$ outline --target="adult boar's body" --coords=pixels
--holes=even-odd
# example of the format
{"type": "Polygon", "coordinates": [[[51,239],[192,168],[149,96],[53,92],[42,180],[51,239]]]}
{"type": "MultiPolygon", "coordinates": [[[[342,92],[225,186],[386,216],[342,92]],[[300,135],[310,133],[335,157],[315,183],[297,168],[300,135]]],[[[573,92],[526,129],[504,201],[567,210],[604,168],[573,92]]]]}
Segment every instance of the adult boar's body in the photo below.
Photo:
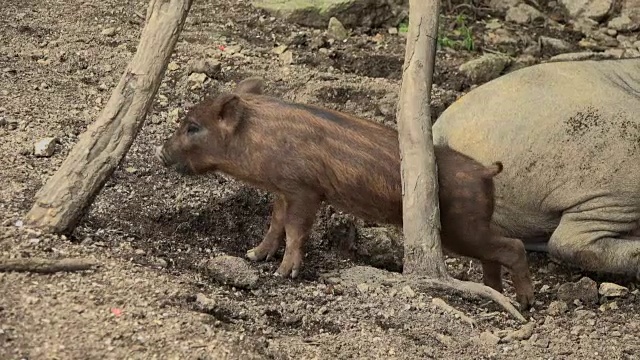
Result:
{"type": "Polygon", "coordinates": [[[551,256],[584,270],[640,276],[640,59],[560,62],[542,64],[518,70],[482,85],[462,97],[442,113],[433,126],[435,144],[447,144],[452,148],[483,162],[500,159],[504,162],[504,173],[495,178],[496,202],[493,224],[503,235],[523,239],[528,250],[548,251],[551,256]]]}

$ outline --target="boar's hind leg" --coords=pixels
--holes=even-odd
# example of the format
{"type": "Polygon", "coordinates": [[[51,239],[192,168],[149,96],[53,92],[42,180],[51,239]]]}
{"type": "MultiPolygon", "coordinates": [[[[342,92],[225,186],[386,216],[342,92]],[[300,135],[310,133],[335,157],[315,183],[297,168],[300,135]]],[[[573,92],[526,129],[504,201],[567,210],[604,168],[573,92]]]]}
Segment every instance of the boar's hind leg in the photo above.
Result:
{"type": "Polygon", "coordinates": [[[253,261],[268,260],[273,257],[280,247],[285,237],[285,221],[287,205],[285,197],[281,195],[278,195],[273,204],[272,214],[269,228],[261,243],[256,247],[248,251],[246,257],[253,261]]]}
{"type": "Polygon", "coordinates": [[[301,269],[305,243],[309,236],[314,222],[316,213],[321,203],[320,198],[311,192],[306,194],[297,194],[294,196],[287,196],[287,203],[285,221],[286,244],[285,251],[281,264],[276,273],[276,275],[285,277],[291,275],[292,279],[296,277],[301,269]]]}
{"type": "Polygon", "coordinates": [[[564,213],[559,225],[553,233],[549,242],[549,255],[559,260],[587,271],[630,275],[640,278],[640,237],[628,236],[635,226],[632,222],[623,222],[624,217],[632,216],[629,211],[618,215],[604,213],[602,209],[591,211],[564,213]],[[608,214],[611,219],[608,221],[604,219],[608,214]]]}
{"type": "Polygon", "coordinates": [[[501,272],[502,270],[502,266],[500,263],[493,261],[481,261],[483,270],[483,281],[485,285],[490,287],[494,289],[499,292],[503,292],[502,281],[502,276],[501,272]]]}

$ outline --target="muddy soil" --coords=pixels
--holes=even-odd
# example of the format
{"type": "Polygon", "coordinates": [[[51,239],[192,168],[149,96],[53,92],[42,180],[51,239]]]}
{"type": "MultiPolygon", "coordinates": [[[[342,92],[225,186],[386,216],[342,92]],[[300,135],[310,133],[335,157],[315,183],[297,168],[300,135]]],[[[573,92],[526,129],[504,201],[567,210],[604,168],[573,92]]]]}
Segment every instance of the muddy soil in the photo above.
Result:
{"type": "MultiPolygon", "coordinates": [[[[0,359],[252,359],[366,359],[377,358],[402,359],[602,359],[640,359],[640,304],[637,284],[627,279],[585,274],[550,261],[544,254],[529,254],[538,299],[533,310],[525,314],[536,326],[527,338],[498,344],[497,338],[521,326],[491,302],[464,299],[444,291],[423,292],[394,284],[395,273],[368,267],[367,263],[337,250],[354,220],[326,206],[320,211],[299,280],[278,279],[271,276],[280,260],[250,264],[259,275],[258,287],[248,290],[218,283],[201,268],[202,261],[220,255],[244,256],[246,250],[256,245],[267,228],[271,196],[221,175],[183,177],[162,168],[153,158],[152,149],[172,132],[178,114],[207,95],[228,89],[247,76],[264,76],[268,93],[292,100],[320,104],[394,126],[395,106],[400,85],[405,37],[382,30],[356,29],[346,41],[330,43],[321,31],[292,25],[251,7],[246,1],[212,0],[195,2],[147,121],[134,145],[73,234],[67,237],[44,235],[20,227],[20,219],[30,208],[34,194],[59,165],[88,124],[97,117],[137,46],[147,3],[118,0],[95,1],[30,0],[0,3],[0,229],[0,257],[48,257],[87,256],[102,263],[96,271],[48,275],[0,273],[0,359]],[[556,303],[558,286],[585,276],[629,287],[628,296],[589,303],[569,302],[566,309],[556,303]],[[218,59],[222,71],[202,83],[188,81],[190,59],[218,59]],[[479,321],[474,329],[455,316],[431,306],[437,296],[479,321]],[[30,149],[37,140],[52,136],[58,139],[53,157],[35,157],[30,149]],[[285,43],[293,52],[293,64],[285,64],[271,49],[285,43]]],[[[460,64],[481,54],[485,21],[493,14],[477,10],[469,21],[478,49],[471,51],[442,48],[437,57],[432,111],[435,117],[471,86],[457,70],[460,64]]],[[[452,257],[446,263],[457,278],[481,282],[478,263],[452,257]]],[[[575,44],[579,39],[575,34],[532,26],[511,29],[526,36],[553,35],[575,44]]],[[[524,51],[524,42],[515,42],[507,50],[517,55],[524,51]]],[[[513,288],[507,285],[507,294],[513,298],[513,288]]],[[[444,18],[453,23],[456,13],[444,18]]]]}

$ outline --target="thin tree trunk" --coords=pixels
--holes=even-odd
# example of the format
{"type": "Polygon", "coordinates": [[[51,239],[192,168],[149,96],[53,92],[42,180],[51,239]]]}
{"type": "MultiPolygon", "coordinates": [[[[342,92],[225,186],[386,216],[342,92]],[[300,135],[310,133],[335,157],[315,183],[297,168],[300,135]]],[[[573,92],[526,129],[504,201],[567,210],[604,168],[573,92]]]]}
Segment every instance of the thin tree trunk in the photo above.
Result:
{"type": "Polygon", "coordinates": [[[400,148],[403,196],[404,274],[419,274],[443,279],[448,277],[442,254],[440,234],[440,216],[438,196],[437,170],[433,147],[430,110],[430,97],[435,59],[439,9],[439,1],[410,0],[409,25],[398,113],[398,128],[400,148]]]}
{"type": "Polygon", "coordinates": [[[440,234],[441,229],[438,190],[437,166],[435,159],[430,111],[430,97],[435,58],[439,11],[439,1],[410,0],[409,25],[398,112],[398,131],[401,160],[401,171],[403,194],[404,273],[416,288],[441,288],[455,290],[466,296],[480,296],[495,301],[517,319],[526,323],[524,318],[503,294],[482,284],[456,280],[449,275],[444,262],[440,234]]]}
{"type": "Polygon", "coordinates": [[[126,154],[143,124],[160,84],[170,58],[191,6],[193,0],[151,0],[147,12],[146,25],[142,32],[137,51],[125,71],[101,114],[80,137],[58,170],[36,194],[35,202],[26,218],[28,224],[50,232],[60,233],[71,232],[110,176],[126,154]]]}

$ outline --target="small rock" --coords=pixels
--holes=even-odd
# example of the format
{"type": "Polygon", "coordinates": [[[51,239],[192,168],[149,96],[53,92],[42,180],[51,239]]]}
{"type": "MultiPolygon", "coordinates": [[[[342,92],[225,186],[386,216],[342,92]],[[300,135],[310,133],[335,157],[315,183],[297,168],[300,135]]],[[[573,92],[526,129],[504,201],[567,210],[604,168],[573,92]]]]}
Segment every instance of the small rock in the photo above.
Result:
{"type": "Polygon", "coordinates": [[[181,67],[175,62],[170,62],[167,67],[168,70],[171,71],[175,71],[179,69],[181,67]]]}
{"type": "Polygon", "coordinates": [[[341,22],[335,17],[330,17],[327,32],[329,36],[330,36],[337,40],[343,40],[347,38],[349,34],[347,30],[341,22]]]}
{"type": "Polygon", "coordinates": [[[284,44],[279,46],[278,46],[272,49],[271,52],[278,55],[284,54],[283,53],[288,49],[288,45],[284,44]]]}
{"type": "Polygon", "coordinates": [[[488,347],[493,347],[497,346],[500,340],[500,338],[491,332],[489,331],[484,331],[479,335],[479,339],[482,344],[488,347]]]}
{"type": "Polygon", "coordinates": [[[613,48],[615,49],[609,49],[605,50],[605,54],[607,54],[611,56],[611,57],[615,59],[619,59],[622,58],[625,52],[625,50],[623,49],[613,48]]]}
{"type": "Polygon", "coordinates": [[[639,51],[640,49],[640,40],[636,41],[633,44],[633,46],[637,48],[639,51]]]}
{"type": "Polygon", "coordinates": [[[145,250],[141,249],[137,249],[133,252],[137,255],[145,255],[145,250]]]}
{"type": "Polygon", "coordinates": [[[521,1],[523,0],[490,0],[489,5],[492,8],[501,11],[507,11],[512,8],[516,7],[523,2],[521,1]]]}
{"type": "Polygon", "coordinates": [[[198,293],[195,300],[197,307],[201,310],[207,312],[209,312],[215,309],[215,301],[211,299],[202,293],[198,293]]]}
{"type": "Polygon", "coordinates": [[[151,265],[156,266],[161,268],[165,268],[168,266],[168,262],[165,260],[161,258],[153,258],[151,265]]]}
{"type": "Polygon", "coordinates": [[[499,341],[502,343],[509,343],[515,341],[526,340],[530,338],[533,334],[535,326],[535,322],[528,322],[519,329],[510,332],[504,337],[499,341]]]}
{"type": "Polygon", "coordinates": [[[416,295],[415,291],[409,286],[407,285],[402,288],[402,292],[404,293],[406,297],[410,298],[414,298],[416,295]]]}
{"type": "Polygon", "coordinates": [[[34,148],[34,155],[40,157],[49,157],[53,155],[55,151],[55,145],[58,140],[54,137],[48,137],[42,139],[35,143],[34,148]]]}
{"type": "Polygon", "coordinates": [[[116,33],[116,28],[112,27],[108,27],[110,28],[106,28],[101,31],[101,34],[105,36],[114,36],[116,33]]]}
{"type": "Polygon", "coordinates": [[[539,41],[542,51],[555,55],[562,53],[566,53],[572,49],[572,45],[564,40],[543,36],[539,36],[539,41]]]}
{"type": "Polygon", "coordinates": [[[177,123],[179,119],[181,110],[180,108],[175,108],[170,111],[169,111],[167,116],[168,120],[172,122],[177,123]]]}
{"type": "Polygon", "coordinates": [[[188,82],[191,83],[196,87],[202,87],[202,86],[207,78],[207,75],[204,73],[191,73],[188,78],[188,82]]]}
{"type": "Polygon", "coordinates": [[[549,305],[547,311],[550,315],[559,315],[564,313],[568,310],[568,306],[566,302],[562,301],[552,301],[549,305]]]}
{"type": "Polygon", "coordinates": [[[622,0],[621,16],[627,16],[636,24],[640,24],[640,0],[622,0]]]}
{"type": "Polygon", "coordinates": [[[596,304],[598,301],[598,290],[597,283],[593,280],[587,277],[583,277],[576,282],[573,282],[562,284],[558,289],[557,295],[560,300],[568,302],[570,301],[579,300],[586,303],[596,304]]]}
{"type": "Polygon", "coordinates": [[[613,4],[613,0],[559,0],[560,4],[562,4],[572,18],[589,18],[598,21],[606,16],[612,8],[613,4]]]}
{"type": "Polygon", "coordinates": [[[249,264],[246,260],[238,257],[222,255],[210,260],[206,265],[209,275],[221,283],[226,284],[240,288],[251,289],[255,288],[258,282],[259,277],[256,271],[249,264]]]}
{"type": "Polygon", "coordinates": [[[627,295],[629,291],[628,288],[612,283],[604,282],[601,283],[598,291],[600,295],[607,297],[622,297],[627,295]]]}
{"type": "Polygon", "coordinates": [[[240,45],[230,45],[225,48],[225,53],[229,54],[227,55],[232,55],[238,53],[240,53],[242,50],[242,46],[240,45]]]}
{"type": "Polygon", "coordinates": [[[357,285],[357,289],[360,293],[365,294],[369,291],[369,286],[365,283],[361,283],[357,285]]]}
{"type": "Polygon", "coordinates": [[[545,338],[539,338],[541,339],[537,339],[534,343],[533,342],[534,346],[542,348],[548,348],[550,343],[549,339],[545,338]]]}
{"type": "Polygon", "coordinates": [[[388,33],[391,35],[397,35],[399,31],[398,30],[396,27],[392,27],[388,28],[388,33]]]}
{"type": "Polygon", "coordinates": [[[278,56],[284,65],[289,65],[294,63],[293,54],[290,50],[288,50],[278,56]]]}
{"type": "Polygon", "coordinates": [[[507,12],[505,18],[506,21],[521,24],[526,24],[540,19],[544,19],[544,14],[539,11],[533,7],[527,4],[521,4],[516,7],[511,7],[507,12]]]}
{"type": "Polygon", "coordinates": [[[470,61],[461,65],[459,69],[462,73],[470,79],[474,84],[478,84],[486,82],[498,77],[505,68],[510,62],[509,58],[505,56],[493,54],[488,54],[470,61]]]}
{"type": "Polygon", "coordinates": [[[207,75],[208,77],[213,78],[220,74],[222,68],[222,64],[218,61],[214,59],[194,59],[189,61],[187,65],[189,74],[198,73],[202,73],[207,75]]]}

